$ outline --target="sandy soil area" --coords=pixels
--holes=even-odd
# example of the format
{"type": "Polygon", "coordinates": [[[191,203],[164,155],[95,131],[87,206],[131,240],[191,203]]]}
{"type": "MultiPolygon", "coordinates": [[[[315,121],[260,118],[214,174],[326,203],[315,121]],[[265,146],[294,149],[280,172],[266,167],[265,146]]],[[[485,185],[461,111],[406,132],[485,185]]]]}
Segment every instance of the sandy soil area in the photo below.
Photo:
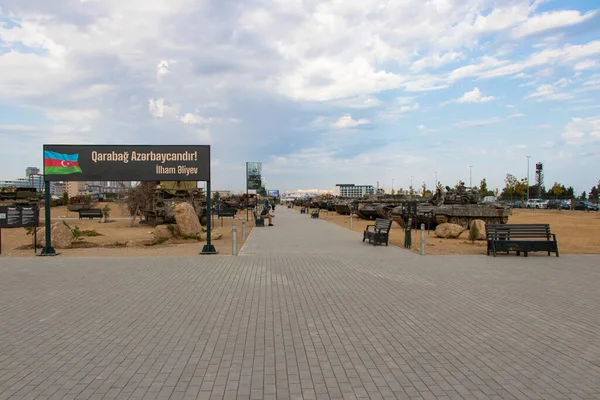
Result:
{"type": "MultiPolygon", "coordinates": [[[[550,224],[551,232],[556,233],[560,254],[600,254],[600,212],[594,212],[551,210],[537,210],[515,209],[508,223],[546,223],[550,224]]],[[[436,237],[433,231],[429,231],[426,237],[426,254],[486,254],[486,241],[479,241],[472,243],[464,238],[452,239],[441,239],[436,237]]],[[[349,228],[349,216],[342,216],[334,212],[323,212],[320,217],[325,220],[349,228]]],[[[390,238],[390,243],[397,246],[404,247],[404,239],[405,233],[403,229],[393,222],[390,238]]],[[[418,253],[420,244],[420,231],[412,230],[412,251],[418,253]]],[[[353,230],[362,233],[366,225],[373,222],[353,218],[353,230]]],[[[467,236],[467,232],[460,236],[467,236]]]]}
{"type": "MultiPolygon", "coordinates": [[[[139,224],[139,219],[130,227],[131,218],[126,208],[113,203],[108,203],[111,209],[109,223],[100,223],[98,219],[91,220],[87,219],[79,220],[77,212],[68,212],[66,207],[57,207],[50,209],[53,222],[63,219],[72,228],[79,227],[80,230],[94,230],[102,236],[84,237],[84,243],[75,244],[76,248],[68,249],[57,249],[61,256],[84,257],[95,257],[132,256],[136,257],[173,256],[191,256],[198,255],[206,242],[206,234],[202,234],[202,240],[170,240],[162,244],[146,245],[153,242],[153,228],[143,224],[139,224]],[[134,243],[135,247],[122,247],[126,242],[134,243]]],[[[33,237],[27,234],[26,229],[22,228],[2,229],[2,257],[20,257],[35,256],[32,245],[33,237]],[[30,249],[20,249],[28,244],[30,249]]],[[[222,238],[211,241],[220,255],[231,255],[232,249],[232,225],[234,220],[230,218],[219,219],[214,216],[213,234],[222,234],[222,238]]],[[[245,212],[239,212],[235,221],[238,233],[238,250],[243,243],[241,234],[242,217],[245,221],[246,216],[245,212]]],[[[253,224],[251,218],[247,225],[247,236],[251,231],[253,224]]],[[[44,209],[41,209],[41,226],[43,226],[44,209]]],[[[105,203],[99,203],[94,206],[102,209],[105,203]]]]}

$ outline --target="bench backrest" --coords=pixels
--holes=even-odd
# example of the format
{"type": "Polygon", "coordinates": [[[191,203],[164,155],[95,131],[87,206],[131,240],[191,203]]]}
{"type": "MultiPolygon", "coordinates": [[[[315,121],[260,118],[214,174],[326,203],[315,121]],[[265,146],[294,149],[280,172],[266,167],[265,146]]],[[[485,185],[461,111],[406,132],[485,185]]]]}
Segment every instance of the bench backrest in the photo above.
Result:
{"type": "Polygon", "coordinates": [[[486,238],[496,240],[517,239],[549,239],[551,235],[550,226],[549,224],[486,224],[486,238]]]}
{"type": "Polygon", "coordinates": [[[102,213],[102,210],[100,209],[84,209],[77,211],[81,214],[95,214],[102,213]]]}
{"type": "Polygon", "coordinates": [[[384,231],[388,231],[390,230],[392,221],[388,219],[386,219],[376,218],[375,228],[378,230],[384,231]]]}

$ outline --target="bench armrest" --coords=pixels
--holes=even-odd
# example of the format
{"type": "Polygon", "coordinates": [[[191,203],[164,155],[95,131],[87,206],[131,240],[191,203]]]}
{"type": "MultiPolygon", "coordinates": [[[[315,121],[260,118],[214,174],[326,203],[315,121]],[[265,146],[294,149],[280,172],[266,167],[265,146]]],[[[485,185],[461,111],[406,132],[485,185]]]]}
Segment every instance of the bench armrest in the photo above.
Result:
{"type": "Polygon", "coordinates": [[[365,228],[365,230],[368,230],[369,227],[374,227],[377,225],[371,224],[369,226],[368,224],[365,228]]]}

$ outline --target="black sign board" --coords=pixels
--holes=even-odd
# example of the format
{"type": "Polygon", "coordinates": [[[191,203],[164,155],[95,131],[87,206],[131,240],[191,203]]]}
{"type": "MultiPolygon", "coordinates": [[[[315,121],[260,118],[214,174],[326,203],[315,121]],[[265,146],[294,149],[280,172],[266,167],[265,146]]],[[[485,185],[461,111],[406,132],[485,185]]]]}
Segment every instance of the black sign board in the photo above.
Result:
{"type": "Polygon", "coordinates": [[[402,208],[402,215],[405,216],[413,216],[417,215],[417,202],[415,201],[407,201],[409,202],[404,202],[401,204],[402,208]]]}
{"type": "Polygon", "coordinates": [[[39,208],[36,206],[0,206],[0,228],[9,228],[32,227],[37,227],[39,220],[39,208]]]}
{"type": "Polygon", "coordinates": [[[200,181],[210,181],[210,146],[206,145],[44,145],[44,173],[46,181],[200,181]]]}

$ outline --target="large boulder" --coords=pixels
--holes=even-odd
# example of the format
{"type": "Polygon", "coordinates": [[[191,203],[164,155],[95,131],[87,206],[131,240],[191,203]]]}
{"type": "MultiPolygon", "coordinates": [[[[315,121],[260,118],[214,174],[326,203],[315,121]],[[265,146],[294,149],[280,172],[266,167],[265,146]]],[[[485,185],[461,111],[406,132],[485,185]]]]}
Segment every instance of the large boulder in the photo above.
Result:
{"type": "Polygon", "coordinates": [[[486,225],[484,221],[479,219],[477,219],[472,221],[470,225],[470,230],[472,231],[476,226],[477,234],[475,238],[472,238],[471,234],[470,236],[469,234],[469,238],[476,240],[485,240],[486,238],[486,234],[485,227],[486,225]]]}
{"type": "MultiPolygon", "coordinates": [[[[70,228],[62,221],[56,222],[51,225],[51,243],[52,247],[59,249],[64,249],[71,248],[74,239],[73,234],[70,228]]],[[[37,246],[45,246],[45,228],[41,228],[37,233],[37,246]]]]}
{"type": "Polygon", "coordinates": [[[200,235],[202,231],[202,227],[199,221],[198,215],[196,213],[193,207],[188,203],[179,203],[175,208],[175,218],[179,232],[183,236],[200,235]]]}
{"type": "Polygon", "coordinates": [[[174,228],[169,229],[169,225],[157,225],[153,232],[153,236],[155,240],[167,240],[172,238],[173,234],[174,228]]]}
{"type": "Polygon", "coordinates": [[[458,238],[465,229],[461,226],[456,224],[444,223],[437,226],[435,231],[435,235],[440,238],[452,238],[450,239],[458,238]]]}

